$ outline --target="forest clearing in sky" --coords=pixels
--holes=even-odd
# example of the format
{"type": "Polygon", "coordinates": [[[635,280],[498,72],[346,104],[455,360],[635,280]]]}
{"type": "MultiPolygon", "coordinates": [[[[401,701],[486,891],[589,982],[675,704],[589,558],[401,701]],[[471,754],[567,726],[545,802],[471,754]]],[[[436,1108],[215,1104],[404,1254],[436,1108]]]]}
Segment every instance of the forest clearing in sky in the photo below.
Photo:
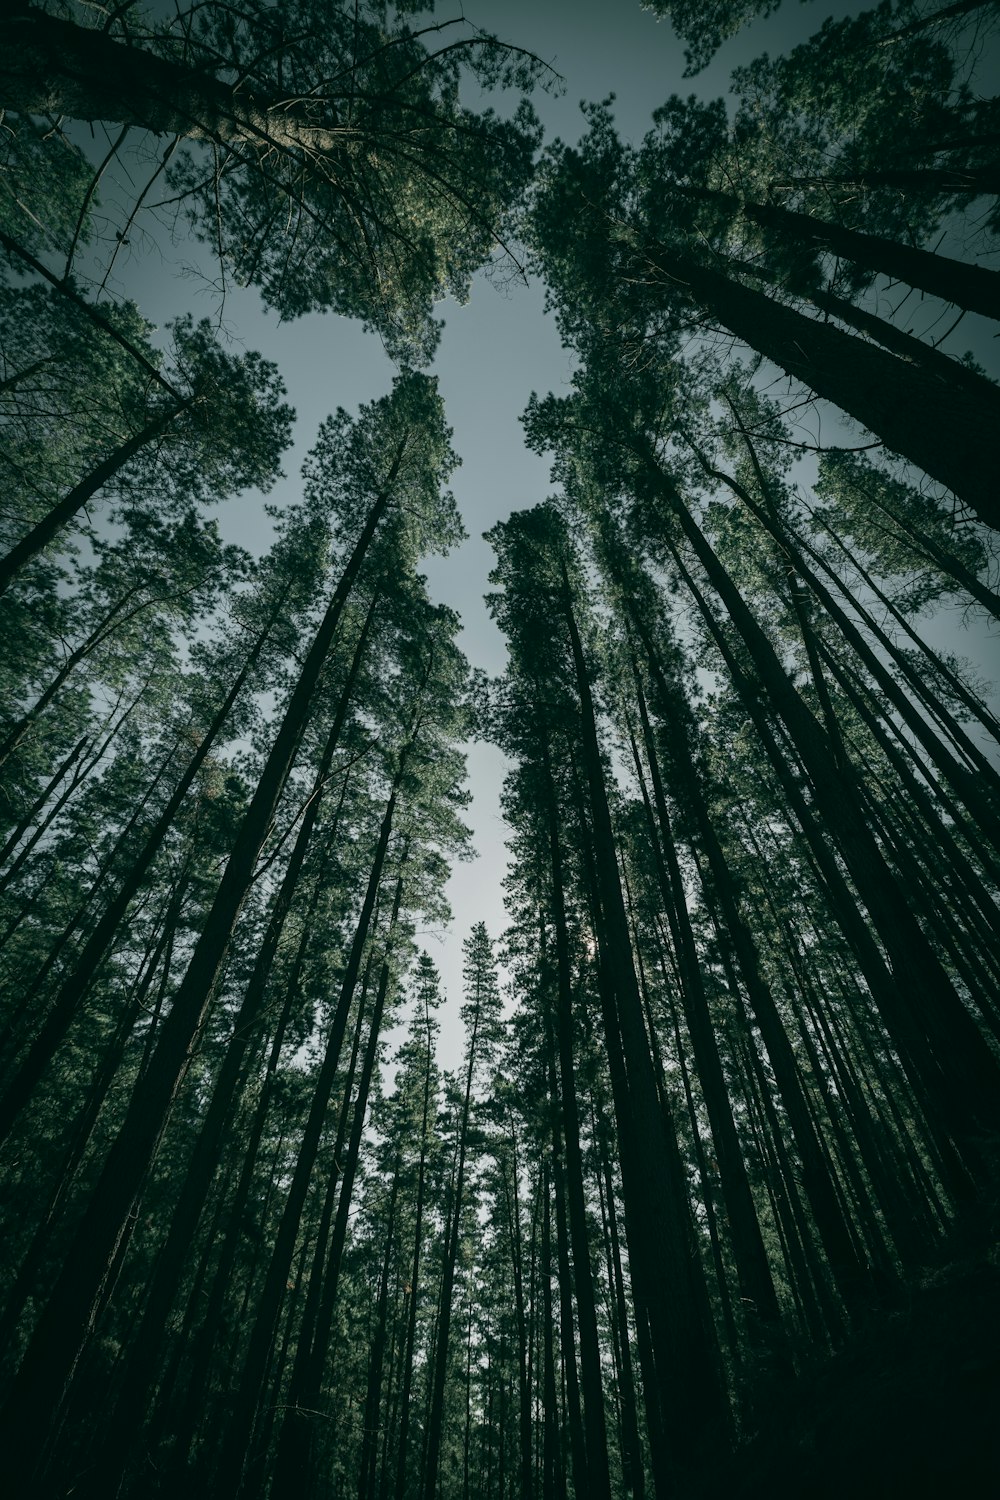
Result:
{"type": "Polygon", "coordinates": [[[11,1500],[803,1500],[992,1495],[1000,1485],[1000,732],[995,653],[1000,607],[1000,123],[997,1],[702,0],[483,1],[481,13],[368,0],[7,0],[0,12],[0,1203],[0,1483],[11,1500]],[[614,95],[613,68],[632,57],[637,93],[614,95]],[[577,107],[582,55],[599,89],[577,107]],[[501,384],[521,417],[507,436],[501,384]]]}

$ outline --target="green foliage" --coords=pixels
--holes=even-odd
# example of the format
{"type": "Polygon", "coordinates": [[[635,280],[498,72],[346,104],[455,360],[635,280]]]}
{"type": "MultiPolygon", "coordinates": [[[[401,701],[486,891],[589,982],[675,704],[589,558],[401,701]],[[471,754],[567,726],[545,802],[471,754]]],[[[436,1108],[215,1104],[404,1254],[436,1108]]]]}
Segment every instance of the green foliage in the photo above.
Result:
{"type": "Polygon", "coordinates": [[[709,5],[690,0],[645,0],[646,7],[660,16],[669,18],[677,33],[688,45],[685,50],[686,76],[698,73],[708,64],[722,43],[734,35],[757,16],[766,17],[779,7],[781,0],[713,0],[709,5]]]}

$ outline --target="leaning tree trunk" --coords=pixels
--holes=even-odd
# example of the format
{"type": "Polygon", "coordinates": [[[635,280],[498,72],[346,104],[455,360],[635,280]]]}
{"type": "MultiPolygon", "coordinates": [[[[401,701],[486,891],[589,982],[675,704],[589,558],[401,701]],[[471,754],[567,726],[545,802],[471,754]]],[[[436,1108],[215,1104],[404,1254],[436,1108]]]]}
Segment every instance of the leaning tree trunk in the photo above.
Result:
{"type": "Polygon", "coordinates": [[[807,316],[712,269],[657,245],[649,251],[659,273],[692,298],[709,316],[823,398],[829,400],[901,454],[963,499],[985,524],[1000,530],[1000,489],[996,477],[995,419],[992,404],[979,403],[964,388],[947,389],[940,380],[874,345],[807,316]]]}
{"type": "Polygon", "coordinates": [[[162,134],[226,145],[241,144],[267,151],[278,149],[325,153],[344,151],[353,131],[329,123],[303,106],[255,98],[245,88],[218,80],[208,68],[194,68],[163,57],[143,47],[124,45],[100,30],[80,26],[28,6],[16,4],[0,23],[0,104],[29,114],[118,123],[162,134]]]}
{"type": "Polygon", "coordinates": [[[868,234],[773,204],[743,204],[742,211],[745,217],[762,228],[776,231],[784,241],[829,251],[870,271],[882,274],[969,311],[980,313],[995,320],[1000,318],[1000,272],[960,261],[881,236],[868,234]]]}
{"type": "Polygon", "coordinates": [[[87,504],[130,460],[165,434],[173,422],[191,401],[163,409],[143,429],[122,443],[51,508],[11,550],[0,559],[0,596],[5,592],[19,571],[53,541],[58,534],[87,504]]]}

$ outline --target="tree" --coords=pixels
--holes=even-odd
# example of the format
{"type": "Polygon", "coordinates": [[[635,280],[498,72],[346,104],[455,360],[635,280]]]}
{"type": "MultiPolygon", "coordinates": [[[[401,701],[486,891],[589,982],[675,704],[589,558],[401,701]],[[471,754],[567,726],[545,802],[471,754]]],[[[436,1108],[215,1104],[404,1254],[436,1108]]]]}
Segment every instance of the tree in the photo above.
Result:
{"type": "Polygon", "coordinates": [[[444,1421],[444,1396],[448,1370],[450,1333],[457,1258],[460,1239],[473,1086],[477,1065],[481,1066],[496,1043],[500,1004],[491,943],[484,924],[478,923],[463,946],[465,999],[462,1016],[466,1029],[466,1075],[455,1145],[455,1159],[452,1167],[438,1306],[437,1333],[433,1353],[431,1396],[422,1482],[425,1494],[437,1494],[444,1421]]]}
{"type": "Polygon", "coordinates": [[[267,302],[289,317],[318,307],[363,318],[399,354],[427,358],[436,340],[430,305],[445,294],[464,295],[471,273],[504,241],[504,215],[529,176],[538,129],[526,105],[510,122],[464,108],[457,99],[463,73],[482,83],[530,87],[539,70],[536,61],[482,33],[448,39],[435,51],[428,50],[423,34],[392,20],[380,2],[359,9],[333,0],[289,0],[278,8],[256,3],[237,19],[224,5],[196,6],[161,25],[115,23],[108,29],[81,25],[33,5],[19,4],[3,23],[4,70],[0,84],[6,106],[26,115],[112,121],[201,146],[183,151],[171,173],[199,234],[211,243],[239,281],[259,285],[267,302]]]}
{"type": "MultiPolygon", "coordinates": [[[[277,476],[280,456],[289,443],[292,411],[281,399],[285,389],[273,366],[253,354],[235,358],[222,352],[206,319],[196,325],[190,317],[173,324],[169,396],[137,379],[139,372],[115,350],[101,349],[104,360],[92,358],[93,338],[84,342],[89,356],[77,361],[72,342],[41,358],[41,364],[61,366],[54,393],[48,368],[41,391],[29,390],[25,382],[18,382],[9,419],[12,427],[32,434],[9,453],[7,458],[37,520],[0,560],[0,594],[21,570],[73,523],[94,498],[110,491],[119,502],[119,518],[141,529],[152,495],[162,516],[253,485],[266,490],[277,476]],[[76,442],[69,438],[62,415],[68,405],[95,401],[99,422],[76,420],[76,442]],[[35,476],[40,467],[50,484],[64,464],[66,489],[50,504],[35,476]],[[105,393],[93,390],[93,365],[108,362],[111,389],[105,393]],[[56,445],[59,469],[38,442],[42,432],[56,445]],[[106,403],[122,408],[113,417],[109,434],[106,403]],[[35,407],[45,411],[44,425],[38,422],[35,407]]],[[[79,318],[70,330],[75,342],[82,342],[79,318]]]]}

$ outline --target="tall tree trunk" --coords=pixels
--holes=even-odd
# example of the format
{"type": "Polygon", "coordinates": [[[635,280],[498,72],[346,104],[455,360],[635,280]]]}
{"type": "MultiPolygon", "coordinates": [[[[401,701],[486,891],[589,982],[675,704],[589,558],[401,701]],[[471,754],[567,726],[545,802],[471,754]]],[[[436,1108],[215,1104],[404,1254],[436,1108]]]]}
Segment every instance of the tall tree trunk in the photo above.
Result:
{"type": "Polygon", "coordinates": [[[4,556],[0,558],[0,596],[5,592],[19,571],[45,548],[58,534],[87,504],[133,457],[163,436],[177,417],[193,403],[193,399],[188,402],[164,409],[142,429],[117,447],[98,466],[82,479],[4,556]]]}
{"type": "Polygon", "coordinates": [[[685,1018],[695,1054],[695,1062],[718,1155],[720,1181],[733,1243],[733,1249],[744,1307],[766,1322],[778,1320],[778,1306],[729,1098],[691,924],[656,751],[641,683],[636,675],[637,701],[660,833],[654,852],[658,863],[668,917],[672,914],[685,1018]]]}
{"type": "Polygon", "coordinates": [[[406,851],[404,847],[386,937],[386,947],[370,1023],[348,1146],[340,1183],[336,1217],[328,1257],[317,1257],[315,1294],[307,1301],[291,1376],[285,1397],[286,1410],[273,1470],[273,1482],[278,1493],[296,1493],[301,1485],[309,1493],[312,1465],[311,1418],[322,1408],[322,1385],[328,1354],[353,1190],[360,1159],[363,1132],[372,1081],[378,1059],[382,1020],[391,974],[391,949],[403,894],[406,851]],[[307,1414],[305,1423],[295,1415],[300,1412],[307,1414]]]}
{"type": "Polygon", "coordinates": [[[938,379],[872,344],[809,317],[717,271],[656,244],[649,252],[657,272],[700,305],[709,316],[820,396],[829,400],[966,502],[984,524],[1000,530],[1000,502],[995,479],[994,408],[978,402],[964,389],[947,390],[938,379]]]}
{"type": "Polygon", "coordinates": [[[364,1411],[361,1451],[358,1466],[358,1500],[376,1500],[377,1468],[383,1376],[387,1338],[390,1274],[396,1231],[395,1215],[401,1163],[397,1159],[388,1206],[384,1252],[375,1311],[375,1330],[368,1361],[368,1375],[364,1411]]]}
{"type": "Polygon", "coordinates": [[[865,233],[773,204],[745,204],[741,208],[745,217],[762,228],[776,231],[783,240],[828,251],[874,272],[880,273],[960,307],[1000,320],[1000,273],[968,262],[962,262],[885,237],[865,233]]]}
{"type": "Polygon", "coordinates": [[[562,851],[557,818],[556,798],[547,744],[542,751],[549,790],[546,799],[553,922],[555,933],[556,969],[555,1027],[559,1073],[558,1097],[561,1110],[565,1148],[570,1231],[573,1251],[574,1283],[578,1314],[587,1460],[587,1494],[597,1500],[611,1495],[599,1341],[586,1210],[579,1113],[573,1057],[573,991],[565,903],[562,851]]]}
{"type": "Polygon", "coordinates": [[[252,1457],[252,1437],[271,1349],[280,1314],[300,1223],[325,1120],[347,1022],[378,893],[392,829],[402,772],[406,757],[404,753],[385,810],[364,899],[303,1135],[263,1288],[257,1300],[256,1313],[234,1407],[224,1441],[214,1489],[220,1500],[234,1498],[241,1493],[245,1465],[252,1457]]]}
{"type": "Polygon", "coordinates": [[[455,1275],[457,1262],[473,1079],[481,1012],[478,1003],[474,1011],[472,1031],[470,1037],[465,1090],[460,1122],[453,1198],[446,1231],[437,1332],[433,1353],[431,1381],[431,1401],[428,1419],[426,1455],[424,1464],[423,1489],[428,1500],[435,1500],[443,1434],[444,1403],[455,1275]]]}
{"type": "Polygon", "coordinates": [[[601,1123],[594,1128],[604,1186],[604,1199],[613,1274],[612,1283],[615,1329],[619,1349],[620,1389],[622,1417],[622,1467],[625,1486],[637,1500],[644,1500],[645,1484],[642,1450],[639,1433],[634,1374],[629,1334],[629,1317],[624,1281],[614,1188],[611,1169],[611,1153],[607,1137],[607,1129],[601,1123]]]}
{"type": "Polygon", "coordinates": [[[406,1500],[407,1470],[416,1331],[416,1322],[423,1241],[423,1222],[429,1137],[428,1133],[432,1055],[429,1022],[428,1029],[422,1110],[420,1155],[418,1168],[413,1247],[404,1337],[401,1355],[402,1367],[398,1445],[396,1459],[394,1494],[397,1500],[406,1500]]]}

